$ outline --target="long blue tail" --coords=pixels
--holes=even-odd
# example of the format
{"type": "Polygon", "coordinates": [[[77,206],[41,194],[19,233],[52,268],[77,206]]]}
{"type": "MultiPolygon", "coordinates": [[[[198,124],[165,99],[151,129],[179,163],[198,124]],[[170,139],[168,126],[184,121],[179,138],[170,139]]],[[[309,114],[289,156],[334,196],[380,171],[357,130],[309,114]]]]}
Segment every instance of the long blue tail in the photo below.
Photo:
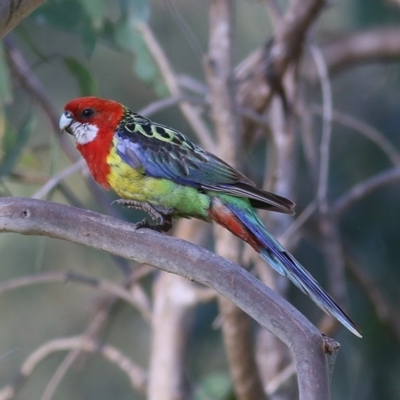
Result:
{"type": "Polygon", "coordinates": [[[255,237],[260,244],[259,252],[261,257],[272,267],[279,273],[286,276],[301,290],[307,295],[323,310],[334,317],[356,336],[362,337],[359,329],[349,316],[345,313],[333,299],[319,284],[308,271],[304,269],[298,261],[280,245],[278,241],[268,232],[261,221],[252,209],[247,209],[239,208],[232,204],[225,204],[237,217],[255,237]]]}

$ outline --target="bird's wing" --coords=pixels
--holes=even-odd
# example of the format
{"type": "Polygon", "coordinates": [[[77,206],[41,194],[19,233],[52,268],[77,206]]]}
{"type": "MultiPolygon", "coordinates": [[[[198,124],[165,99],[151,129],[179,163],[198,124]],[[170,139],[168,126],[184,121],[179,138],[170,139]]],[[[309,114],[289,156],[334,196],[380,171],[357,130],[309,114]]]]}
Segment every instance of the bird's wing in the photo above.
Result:
{"type": "Polygon", "coordinates": [[[220,159],[212,154],[205,151],[193,143],[180,132],[162,125],[154,123],[148,119],[127,111],[123,120],[117,129],[116,135],[117,141],[117,151],[121,158],[135,169],[142,168],[147,175],[158,178],[165,178],[181,184],[207,190],[217,191],[241,197],[248,197],[254,207],[292,214],[294,204],[289,200],[274,194],[256,188],[252,181],[220,159]]]}

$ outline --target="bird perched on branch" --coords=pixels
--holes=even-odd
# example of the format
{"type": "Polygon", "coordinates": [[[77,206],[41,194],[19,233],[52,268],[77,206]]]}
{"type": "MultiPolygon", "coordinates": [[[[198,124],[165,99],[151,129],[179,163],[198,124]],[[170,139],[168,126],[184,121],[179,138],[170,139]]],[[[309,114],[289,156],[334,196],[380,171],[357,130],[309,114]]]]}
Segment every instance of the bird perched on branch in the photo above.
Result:
{"type": "MultiPolygon", "coordinates": [[[[293,214],[294,202],[272,193],[256,188],[252,181],[217,157],[194,144],[183,134],[171,128],[154,122],[133,112],[117,102],[94,97],[84,97],[69,101],[60,119],[60,129],[72,135],[75,139],[77,148],[84,158],[95,180],[106,189],[112,188],[121,198],[118,202],[128,207],[144,210],[157,222],[156,228],[167,231],[171,226],[172,218],[196,218],[207,221],[215,221],[252,246],[268,264],[281,274],[286,276],[324,311],[333,316],[355,335],[361,337],[359,329],[331,297],[291,254],[287,252],[267,230],[253,209],[257,208],[289,214],[293,214]]],[[[137,227],[148,226],[143,220],[137,227]]]]}

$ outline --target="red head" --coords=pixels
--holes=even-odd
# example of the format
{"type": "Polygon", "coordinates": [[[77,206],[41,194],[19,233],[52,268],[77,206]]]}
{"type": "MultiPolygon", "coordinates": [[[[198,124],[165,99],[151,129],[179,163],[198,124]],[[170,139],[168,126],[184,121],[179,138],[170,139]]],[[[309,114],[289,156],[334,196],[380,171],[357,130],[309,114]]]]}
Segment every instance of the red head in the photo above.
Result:
{"type": "Polygon", "coordinates": [[[95,97],[81,97],[73,100],[66,104],[64,111],[60,119],[60,128],[63,133],[65,131],[74,137],[77,148],[85,159],[91,172],[96,180],[105,187],[109,188],[106,178],[109,172],[109,167],[106,161],[112,145],[112,141],[117,127],[124,115],[124,109],[122,105],[114,101],[95,97]]]}

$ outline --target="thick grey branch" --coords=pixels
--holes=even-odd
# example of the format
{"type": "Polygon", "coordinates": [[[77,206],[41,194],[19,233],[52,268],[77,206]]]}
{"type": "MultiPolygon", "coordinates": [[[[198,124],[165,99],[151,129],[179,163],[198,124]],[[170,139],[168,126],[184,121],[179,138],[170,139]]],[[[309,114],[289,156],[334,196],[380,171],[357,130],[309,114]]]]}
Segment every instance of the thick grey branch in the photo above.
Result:
{"type": "Polygon", "coordinates": [[[45,1],[43,0],[0,0],[0,38],[4,37],[8,33],[33,11],[45,1]]]}
{"type": "Polygon", "coordinates": [[[111,217],[80,209],[55,203],[25,198],[1,198],[0,203],[0,232],[14,232],[26,235],[38,235],[61,239],[88,246],[143,263],[149,264],[165,271],[177,274],[210,287],[229,299],[267,329],[282,340],[293,352],[298,373],[300,400],[323,399],[329,398],[327,366],[323,348],[323,338],[317,329],[291,305],[245,270],[230,262],[204,249],[184,241],[172,238],[147,229],[135,230],[134,225],[111,217]]]}

